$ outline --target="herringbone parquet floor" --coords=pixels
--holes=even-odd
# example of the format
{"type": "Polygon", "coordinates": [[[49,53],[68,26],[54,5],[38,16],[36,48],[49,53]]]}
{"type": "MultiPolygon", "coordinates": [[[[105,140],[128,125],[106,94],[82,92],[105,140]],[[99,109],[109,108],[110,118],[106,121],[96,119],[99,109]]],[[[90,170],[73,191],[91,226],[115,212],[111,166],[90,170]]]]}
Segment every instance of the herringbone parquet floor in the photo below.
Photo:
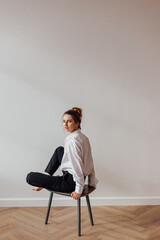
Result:
{"type": "Polygon", "coordinates": [[[91,226],[89,220],[87,209],[87,207],[82,207],[82,237],[77,237],[77,211],[76,207],[52,207],[48,224],[46,226],[44,223],[47,207],[40,207],[0,208],[0,240],[79,240],[77,239],[86,240],[151,240],[160,240],[160,206],[137,206],[115,207],[106,206],[102,207],[92,207],[95,226],[91,226]]]}

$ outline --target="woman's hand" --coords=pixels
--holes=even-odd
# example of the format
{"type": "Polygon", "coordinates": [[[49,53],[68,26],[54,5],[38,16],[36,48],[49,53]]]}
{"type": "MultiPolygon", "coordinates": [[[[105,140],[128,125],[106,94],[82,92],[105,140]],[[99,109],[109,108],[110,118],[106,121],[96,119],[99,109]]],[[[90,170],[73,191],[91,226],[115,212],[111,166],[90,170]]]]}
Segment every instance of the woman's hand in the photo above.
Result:
{"type": "Polygon", "coordinates": [[[75,192],[72,192],[71,194],[71,198],[76,199],[74,200],[78,200],[81,196],[82,195],[75,192]]]}

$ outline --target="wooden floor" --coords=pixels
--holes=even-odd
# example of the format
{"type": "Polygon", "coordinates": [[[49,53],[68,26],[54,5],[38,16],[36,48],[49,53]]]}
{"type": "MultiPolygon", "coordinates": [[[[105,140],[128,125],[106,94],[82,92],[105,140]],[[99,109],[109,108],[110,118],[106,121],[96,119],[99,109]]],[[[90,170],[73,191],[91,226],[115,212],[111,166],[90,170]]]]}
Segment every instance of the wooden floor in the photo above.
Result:
{"type": "Polygon", "coordinates": [[[0,208],[0,240],[74,240],[78,239],[85,240],[135,240],[160,240],[160,206],[140,206],[118,207],[110,207],[106,206],[104,207],[92,207],[93,216],[94,218],[95,226],[90,225],[87,207],[82,207],[82,237],[77,237],[77,211],[76,207],[52,207],[48,225],[44,224],[47,207],[36,207],[4,208],[0,208]]]}

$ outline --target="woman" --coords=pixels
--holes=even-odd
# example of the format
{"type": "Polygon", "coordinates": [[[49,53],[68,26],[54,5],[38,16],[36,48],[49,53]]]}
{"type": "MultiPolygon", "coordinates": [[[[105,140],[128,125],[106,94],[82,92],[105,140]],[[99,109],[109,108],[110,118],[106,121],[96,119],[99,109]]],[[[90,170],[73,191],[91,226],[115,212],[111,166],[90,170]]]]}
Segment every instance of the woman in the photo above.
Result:
{"type": "Polygon", "coordinates": [[[75,107],[70,110],[66,111],[63,115],[63,126],[66,131],[70,133],[65,140],[64,148],[59,146],[55,151],[45,170],[45,173],[32,172],[27,175],[26,182],[33,186],[37,186],[32,190],[39,191],[43,188],[50,190],[62,192],[72,192],[71,197],[76,200],[79,199],[83,191],[86,176],[88,176],[88,185],[92,186],[96,188],[96,185],[98,181],[95,177],[95,173],[94,168],[89,139],[85,135],[81,133],[81,127],[82,109],[75,107]],[[63,176],[53,176],[53,175],[59,167],[59,165],[63,173],[63,176]]]}

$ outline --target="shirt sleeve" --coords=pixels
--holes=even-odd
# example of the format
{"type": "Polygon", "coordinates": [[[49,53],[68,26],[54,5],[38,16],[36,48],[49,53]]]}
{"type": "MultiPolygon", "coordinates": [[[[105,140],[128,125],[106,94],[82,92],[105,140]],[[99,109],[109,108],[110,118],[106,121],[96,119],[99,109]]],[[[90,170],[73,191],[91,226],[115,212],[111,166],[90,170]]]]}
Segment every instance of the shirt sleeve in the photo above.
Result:
{"type": "Polygon", "coordinates": [[[68,144],[68,157],[69,157],[73,172],[73,178],[76,183],[75,192],[79,194],[83,194],[82,193],[84,186],[84,181],[83,166],[82,151],[82,147],[80,143],[74,139],[72,139],[68,144]]]}

